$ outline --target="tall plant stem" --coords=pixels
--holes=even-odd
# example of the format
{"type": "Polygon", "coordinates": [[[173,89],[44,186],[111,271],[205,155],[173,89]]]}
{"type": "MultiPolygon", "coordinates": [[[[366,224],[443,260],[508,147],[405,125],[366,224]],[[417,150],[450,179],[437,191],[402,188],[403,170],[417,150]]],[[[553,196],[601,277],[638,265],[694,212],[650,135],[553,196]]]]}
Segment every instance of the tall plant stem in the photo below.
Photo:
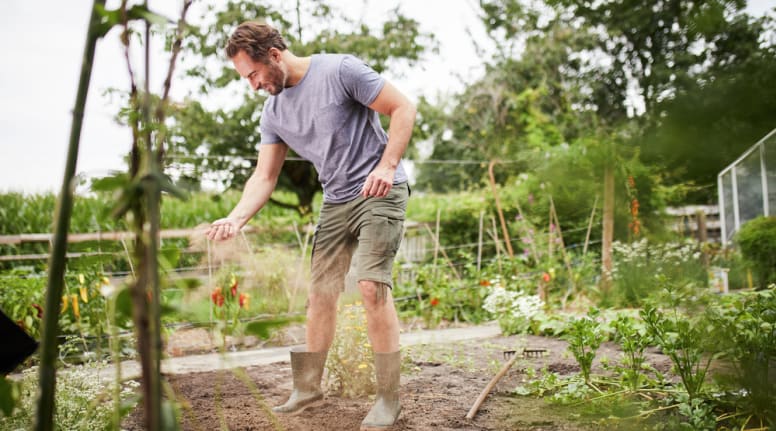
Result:
{"type": "Polygon", "coordinates": [[[44,316],[43,339],[39,372],[39,394],[35,430],[40,431],[53,431],[53,418],[55,406],[56,360],[58,353],[57,337],[59,331],[58,322],[60,303],[64,286],[64,276],[66,265],[67,234],[69,229],[73,205],[73,197],[74,179],[85,107],[97,40],[100,36],[96,30],[99,23],[98,5],[104,5],[105,0],[94,0],[84,50],[74,110],[65,169],[62,185],[55,214],[55,234],[49,264],[49,272],[44,316]]]}

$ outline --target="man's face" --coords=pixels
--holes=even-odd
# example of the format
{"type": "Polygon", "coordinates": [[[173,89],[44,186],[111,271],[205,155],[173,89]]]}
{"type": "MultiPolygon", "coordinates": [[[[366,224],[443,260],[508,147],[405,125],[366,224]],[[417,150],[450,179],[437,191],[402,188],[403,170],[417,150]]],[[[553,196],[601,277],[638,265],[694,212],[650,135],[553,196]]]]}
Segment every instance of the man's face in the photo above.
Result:
{"type": "Polygon", "coordinates": [[[248,54],[243,51],[239,51],[232,59],[235,68],[241,77],[247,79],[253,89],[257,91],[261,89],[272,95],[277,95],[284,89],[287,79],[287,75],[279,63],[279,53],[270,52],[270,57],[268,63],[254,61],[248,54]]]}

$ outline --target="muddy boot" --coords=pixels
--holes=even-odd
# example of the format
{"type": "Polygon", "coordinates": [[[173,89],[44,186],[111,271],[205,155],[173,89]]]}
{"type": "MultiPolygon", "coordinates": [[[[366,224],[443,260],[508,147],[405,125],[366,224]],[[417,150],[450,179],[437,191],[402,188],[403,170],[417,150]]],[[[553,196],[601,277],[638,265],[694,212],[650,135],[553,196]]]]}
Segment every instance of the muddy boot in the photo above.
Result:
{"type": "Polygon", "coordinates": [[[327,352],[307,352],[305,346],[293,348],[290,353],[293,381],[293,390],[288,400],[285,404],[273,408],[273,412],[281,414],[294,415],[302,412],[304,409],[318,405],[323,401],[324,395],[320,388],[321,379],[326,359],[327,352]]]}
{"type": "Polygon", "coordinates": [[[399,399],[400,371],[400,351],[390,353],[375,353],[375,365],[377,389],[377,395],[374,405],[361,424],[361,430],[379,430],[391,427],[397,419],[401,410],[399,399]]]}

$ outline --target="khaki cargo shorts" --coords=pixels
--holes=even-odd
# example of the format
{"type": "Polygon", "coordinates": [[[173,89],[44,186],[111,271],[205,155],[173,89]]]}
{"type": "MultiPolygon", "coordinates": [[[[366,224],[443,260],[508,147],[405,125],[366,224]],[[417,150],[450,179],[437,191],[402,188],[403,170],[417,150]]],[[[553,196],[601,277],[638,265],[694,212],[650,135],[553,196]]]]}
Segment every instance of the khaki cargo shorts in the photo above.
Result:
{"type": "Polygon", "coordinates": [[[403,235],[403,227],[408,199],[410,192],[407,182],[394,185],[388,195],[382,198],[365,198],[361,196],[349,202],[336,204],[323,203],[313,242],[312,259],[312,291],[322,293],[339,293],[345,290],[345,277],[351,266],[351,261],[355,258],[352,276],[356,281],[371,280],[392,287],[392,265],[403,235]]]}

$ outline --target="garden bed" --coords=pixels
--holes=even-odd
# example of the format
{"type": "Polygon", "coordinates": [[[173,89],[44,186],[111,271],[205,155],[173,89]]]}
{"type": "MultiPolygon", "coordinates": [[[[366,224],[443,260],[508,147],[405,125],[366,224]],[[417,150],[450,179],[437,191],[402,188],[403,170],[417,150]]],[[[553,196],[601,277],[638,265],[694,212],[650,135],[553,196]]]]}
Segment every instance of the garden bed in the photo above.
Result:
{"type": "MultiPolygon", "coordinates": [[[[580,371],[576,361],[567,352],[567,342],[553,338],[533,336],[511,336],[443,344],[412,346],[405,349],[401,393],[403,409],[395,430],[575,430],[616,429],[596,424],[594,418],[579,415],[575,409],[556,406],[538,398],[514,396],[513,389],[529,380],[529,375],[542,369],[562,375],[571,375],[580,371]],[[473,420],[464,418],[481,391],[506,361],[503,351],[514,350],[521,351],[524,347],[547,349],[539,358],[520,358],[488,397],[473,420]]],[[[170,376],[169,381],[184,405],[182,425],[183,430],[201,430],[220,429],[224,423],[231,430],[274,430],[270,417],[260,407],[252,388],[231,371],[214,371],[170,376]]],[[[325,404],[308,410],[299,416],[278,418],[283,430],[356,430],[372,404],[369,399],[348,399],[329,393],[325,404]]],[[[289,361],[247,368],[245,372],[270,407],[284,402],[291,389],[291,373],[289,361]]],[[[599,349],[594,368],[598,373],[605,373],[601,366],[602,357],[614,363],[621,355],[615,344],[606,343],[599,349]]],[[[650,352],[647,359],[656,369],[667,371],[670,366],[669,358],[656,352],[650,352]]],[[[123,429],[141,430],[142,411],[138,408],[123,422],[123,429]]]]}

